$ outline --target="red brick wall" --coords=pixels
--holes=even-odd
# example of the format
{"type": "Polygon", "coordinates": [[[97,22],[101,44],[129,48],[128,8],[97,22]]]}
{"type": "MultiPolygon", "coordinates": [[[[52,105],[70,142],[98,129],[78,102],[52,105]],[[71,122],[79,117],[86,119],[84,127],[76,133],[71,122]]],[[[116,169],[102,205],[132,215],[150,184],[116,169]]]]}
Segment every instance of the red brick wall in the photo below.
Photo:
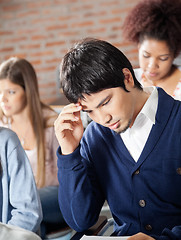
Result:
{"type": "Polygon", "coordinates": [[[123,20],[130,8],[134,6],[139,0],[0,0],[0,63],[11,56],[17,56],[25,58],[32,63],[37,73],[38,77],[41,99],[45,102],[49,103],[55,99],[59,93],[56,80],[57,78],[56,69],[65,53],[74,42],[84,37],[94,37],[103,39],[110,42],[122,50],[130,60],[133,66],[138,66],[137,53],[137,47],[122,40],[122,36],[121,27],[123,20]]]}

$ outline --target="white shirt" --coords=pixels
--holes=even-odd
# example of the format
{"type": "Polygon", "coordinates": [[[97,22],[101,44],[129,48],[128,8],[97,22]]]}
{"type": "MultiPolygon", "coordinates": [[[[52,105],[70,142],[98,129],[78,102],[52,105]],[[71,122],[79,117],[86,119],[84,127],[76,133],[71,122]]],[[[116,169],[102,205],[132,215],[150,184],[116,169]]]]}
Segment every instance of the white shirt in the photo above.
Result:
{"type": "Polygon", "coordinates": [[[149,135],[152,127],[155,123],[155,119],[158,103],[158,92],[156,88],[157,87],[148,87],[144,88],[144,91],[152,95],[150,95],[145,104],[140,112],[137,116],[132,127],[127,129],[125,132],[120,134],[123,141],[130,154],[136,162],[137,162],[145,145],[149,135]]]}

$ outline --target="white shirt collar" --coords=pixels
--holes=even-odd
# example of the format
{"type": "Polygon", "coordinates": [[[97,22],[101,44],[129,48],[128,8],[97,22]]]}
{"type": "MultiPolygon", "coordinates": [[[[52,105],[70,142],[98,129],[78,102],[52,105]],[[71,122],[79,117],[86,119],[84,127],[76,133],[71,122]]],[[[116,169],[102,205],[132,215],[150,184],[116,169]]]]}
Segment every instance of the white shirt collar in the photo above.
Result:
{"type": "Polygon", "coordinates": [[[127,129],[126,131],[120,134],[125,145],[131,155],[135,161],[138,161],[140,155],[145,145],[149,135],[152,127],[155,122],[156,115],[158,103],[158,91],[156,87],[149,87],[145,88],[144,87],[144,91],[149,93],[151,94],[144,105],[140,112],[137,116],[132,127],[127,129]]]}
{"type": "Polygon", "coordinates": [[[158,92],[157,88],[153,86],[154,87],[145,87],[144,90],[146,92],[150,94],[151,94],[149,98],[147,100],[137,117],[138,119],[139,115],[143,114],[145,116],[153,122],[153,124],[155,124],[156,110],[157,112],[158,102],[158,92]]]}

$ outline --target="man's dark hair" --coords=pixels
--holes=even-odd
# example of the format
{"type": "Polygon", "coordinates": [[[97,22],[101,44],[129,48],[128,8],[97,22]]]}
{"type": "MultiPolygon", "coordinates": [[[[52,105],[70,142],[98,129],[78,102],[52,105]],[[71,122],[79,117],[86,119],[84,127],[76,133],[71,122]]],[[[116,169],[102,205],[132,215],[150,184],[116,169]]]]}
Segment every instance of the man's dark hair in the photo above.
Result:
{"type": "Polygon", "coordinates": [[[133,77],[134,81],[136,87],[141,90],[142,88],[140,84],[135,77],[133,69],[130,62],[126,57],[120,50],[109,43],[102,40],[87,38],[75,45],[64,57],[62,63],[60,73],[61,71],[60,81],[61,79],[61,86],[65,95],[70,102],[76,103],[78,100],[83,98],[83,94],[90,94],[98,92],[105,89],[111,88],[120,87],[127,91],[125,87],[124,80],[125,77],[122,71],[123,67],[129,69],[133,77]]]}

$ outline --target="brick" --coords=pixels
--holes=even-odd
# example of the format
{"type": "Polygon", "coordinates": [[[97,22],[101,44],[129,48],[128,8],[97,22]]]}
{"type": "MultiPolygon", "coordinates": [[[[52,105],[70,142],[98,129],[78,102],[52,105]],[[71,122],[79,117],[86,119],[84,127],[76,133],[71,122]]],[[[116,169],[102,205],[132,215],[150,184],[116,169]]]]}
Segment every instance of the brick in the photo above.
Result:
{"type": "Polygon", "coordinates": [[[38,57],[51,56],[53,55],[53,51],[44,51],[40,52],[30,53],[31,58],[32,57],[36,57],[34,56],[38,57]]]}
{"type": "Polygon", "coordinates": [[[121,18],[120,17],[116,17],[114,18],[109,18],[101,20],[100,19],[100,23],[106,24],[110,24],[116,22],[121,22],[121,18]]]}
{"type": "Polygon", "coordinates": [[[7,48],[0,48],[0,52],[13,52],[14,51],[14,47],[11,47],[7,48]]]}
{"type": "Polygon", "coordinates": [[[0,36],[8,36],[13,34],[13,32],[11,31],[0,31],[0,36]]]}
{"type": "Polygon", "coordinates": [[[97,37],[109,41],[126,53],[131,62],[134,66],[138,65],[137,47],[131,43],[124,40],[122,34],[122,25],[124,18],[129,10],[139,1],[137,0],[91,0],[52,0],[5,0],[0,0],[0,62],[12,56],[16,56],[26,58],[32,63],[36,70],[40,89],[40,96],[44,101],[49,102],[57,97],[56,80],[56,72],[61,60],[69,48],[76,42],[84,37],[97,37]]]}
{"type": "Polygon", "coordinates": [[[46,47],[57,46],[64,45],[65,43],[65,41],[60,41],[56,42],[46,43],[46,47]]]}
{"type": "Polygon", "coordinates": [[[41,45],[39,44],[29,44],[25,45],[20,45],[20,48],[25,49],[35,49],[40,48],[41,45]]]}
{"type": "Polygon", "coordinates": [[[55,25],[47,27],[46,26],[46,30],[50,31],[48,30],[54,30],[67,29],[68,25],[66,24],[62,24],[64,25],[55,25]]]}
{"type": "Polygon", "coordinates": [[[81,22],[72,24],[72,27],[86,27],[94,25],[93,21],[85,21],[81,22]]]}
{"type": "Polygon", "coordinates": [[[6,6],[2,6],[2,11],[5,12],[9,12],[7,11],[11,12],[18,11],[18,10],[22,10],[24,6],[23,4],[12,4],[14,3],[10,4],[6,6]]]}

